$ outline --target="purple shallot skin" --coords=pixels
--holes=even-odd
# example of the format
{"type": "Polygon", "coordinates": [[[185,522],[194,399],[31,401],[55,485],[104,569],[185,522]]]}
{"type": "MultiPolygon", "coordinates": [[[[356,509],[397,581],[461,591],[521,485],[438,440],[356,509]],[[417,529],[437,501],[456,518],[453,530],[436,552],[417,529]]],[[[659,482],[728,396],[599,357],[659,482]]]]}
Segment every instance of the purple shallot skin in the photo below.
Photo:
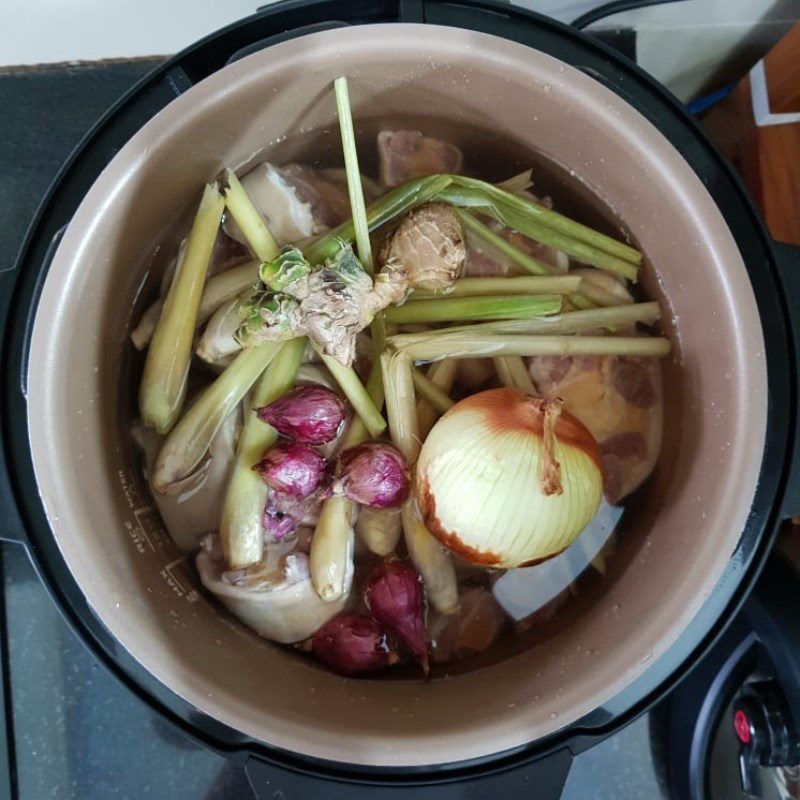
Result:
{"type": "Polygon", "coordinates": [[[333,618],[315,633],[312,639],[312,651],[316,657],[338,673],[349,676],[376,670],[396,662],[397,656],[389,647],[385,633],[374,619],[364,616],[345,614],[333,618]]]}
{"type": "Polygon", "coordinates": [[[266,541],[271,543],[276,542],[281,542],[294,533],[299,525],[299,521],[292,515],[281,510],[276,501],[276,492],[270,492],[262,518],[262,524],[266,541]]]}
{"type": "Polygon", "coordinates": [[[297,498],[303,498],[316,491],[322,481],[325,470],[325,461],[321,454],[308,444],[300,442],[278,443],[266,451],[261,461],[252,467],[273,490],[297,498]]]}
{"type": "Polygon", "coordinates": [[[259,418],[270,425],[282,435],[295,441],[315,445],[325,444],[333,440],[339,432],[346,417],[346,405],[333,391],[321,386],[301,386],[293,389],[271,403],[255,410],[259,418]]]}
{"type": "Polygon", "coordinates": [[[384,561],[375,568],[368,581],[364,593],[364,600],[373,618],[401,640],[419,660],[425,672],[429,670],[429,643],[425,626],[425,600],[420,575],[405,561],[384,561]]]}
{"type": "Polygon", "coordinates": [[[401,505],[409,496],[409,479],[405,461],[401,453],[389,444],[376,442],[368,442],[349,449],[342,453],[339,460],[339,476],[335,488],[349,499],[362,505],[378,508],[391,508],[401,505]]]}

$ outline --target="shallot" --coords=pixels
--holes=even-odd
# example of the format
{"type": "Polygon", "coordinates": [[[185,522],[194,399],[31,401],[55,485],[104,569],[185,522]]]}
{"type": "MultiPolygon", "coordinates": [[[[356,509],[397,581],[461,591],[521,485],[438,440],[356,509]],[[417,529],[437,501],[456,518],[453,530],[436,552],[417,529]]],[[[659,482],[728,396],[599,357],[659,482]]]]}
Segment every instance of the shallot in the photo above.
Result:
{"type": "Polygon", "coordinates": [[[253,468],[273,490],[298,498],[306,497],[318,488],[324,475],[325,459],[311,446],[303,442],[278,443],[267,451],[262,458],[253,468]]]}
{"type": "Polygon", "coordinates": [[[345,450],[341,455],[339,461],[339,476],[333,489],[342,493],[349,499],[362,505],[377,508],[389,508],[401,505],[409,495],[409,480],[404,458],[395,448],[385,443],[369,442],[345,450]]]}
{"type": "Polygon", "coordinates": [[[420,576],[408,563],[400,561],[385,561],[376,567],[369,579],[364,592],[364,601],[376,621],[384,626],[401,640],[421,662],[424,670],[428,671],[429,644],[425,626],[425,602],[420,576]]]}
{"type": "Polygon", "coordinates": [[[376,621],[366,616],[342,615],[331,620],[315,633],[312,640],[312,652],[322,661],[336,671],[344,675],[354,675],[379,669],[397,662],[398,656],[391,648],[385,633],[376,621]]]}
{"type": "Polygon", "coordinates": [[[344,402],[333,392],[321,386],[304,386],[293,389],[270,404],[257,409],[257,415],[283,435],[296,441],[316,445],[325,444],[336,437],[346,416],[346,408],[344,402]]]}

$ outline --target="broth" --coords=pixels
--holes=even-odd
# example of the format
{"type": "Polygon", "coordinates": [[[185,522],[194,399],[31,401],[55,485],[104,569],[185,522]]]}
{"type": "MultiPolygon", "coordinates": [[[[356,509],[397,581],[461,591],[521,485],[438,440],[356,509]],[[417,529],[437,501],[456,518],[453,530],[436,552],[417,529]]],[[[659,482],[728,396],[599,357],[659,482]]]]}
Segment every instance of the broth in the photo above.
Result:
{"type": "MultiPolygon", "coordinates": [[[[623,222],[574,172],[513,141],[499,141],[482,129],[425,117],[404,117],[358,119],[356,132],[361,172],[374,179],[379,169],[376,136],[379,130],[400,128],[421,130],[427,135],[459,146],[464,156],[463,174],[496,183],[532,167],[534,192],[538,197],[551,196],[556,210],[603,233],[629,240],[623,222]]],[[[431,677],[438,678],[486,667],[542,644],[576,622],[617,577],[632,558],[640,557],[647,538],[638,534],[646,530],[657,511],[658,492],[652,490],[653,479],[625,499],[625,510],[608,543],[600,549],[605,563],[603,571],[591,566],[572,576],[569,584],[538,611],[518,632],[508,620],[501,635],[487,650],[444,664],[432,664],[431,677]]],[[[341,145],[337,128],[302,132],[266,147],[236,169],[240,174],[256,163],[267,160],[278,165],[295,162],[318,168],[342,166],[341,145]]],[[[191,208],[175,224],[172,235],[164,238],[162,246],[149,258],[142,283],[138,286],[130,327],[134,326],[144,308],[157,296],[161,276],[191,220],[191,208]]],[[[121,418],[132,421],[136,415],[136,389],[144,358],[129,346],[124,347],[122,377],[119,383],[119,405],[124,410],[121,418]]],[[[418,665],[408,664],[375,674],[380,679],[419,680],[421,675],[418,665]]],[[[485,570],[464,584],[491,587],[498,574],[485,570]]],[[[665,409],[676,400],[677,381],[665,381],[665,409]]],[[[667,414],[664,433],[666,437],[676,430],[679,421],[667,414]]],[[[250,633],[254,646],[274,647],[274,644],[250,633]]],[[[645,280],[647,295],[657,297],[657,287],[645,280]]],[[[357,573],[352,592],[355,597],[359,592],[357,573]]],[[[675,364],[666,366],[666,371],[677,369],[675,364]]],[[[229,614],[221,605],[218,613],[229,614]]],[[[667,471],[659,464],[659,473],[667,471]]]]}

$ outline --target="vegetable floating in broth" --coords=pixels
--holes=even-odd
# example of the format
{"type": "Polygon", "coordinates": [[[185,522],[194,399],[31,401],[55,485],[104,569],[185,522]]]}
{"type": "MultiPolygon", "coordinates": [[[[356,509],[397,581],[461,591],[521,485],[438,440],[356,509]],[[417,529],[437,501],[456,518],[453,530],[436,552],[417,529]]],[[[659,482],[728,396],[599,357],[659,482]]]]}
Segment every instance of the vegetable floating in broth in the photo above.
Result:
{"type": "Polygon", "coordinates": [[[377,134],[377,181],[360,171],[345,79],[334,82],[345,169],[263,161],[239,177],[229,170],[206,187],[193,223],[156,302],[147,309],[131,337],[137,350],[147,348],[134,435],[144,452],[144,471],[165,524],[180,548],[193,551],[202,586],[260,636],[301,651],[342,675],[366,677],[406,667],[420,675],[485,651],[535,623],[512,592],[540,567],[563,559],[604,570],[601,547],[613,529],[603,496],[614,504],[645,482],[659,455],[662,419],[660,359],[671,351],[669,341],[645,331],[659,319],[658,305],[631,296],[643,256],[632,246],[558,213],[552,201],[530,193],[537,176],[529,170],[496,185],[461,173],[465,160],[460,147],[419,130],[385,129],[377,134]],[[585,535],[593,555],[576,561],[571,553],[585,535]],[[190,404],[185,401],[188,381],[206,383],[190,404]],[[219,251],[233,254],[218,271],[219,251]]]}

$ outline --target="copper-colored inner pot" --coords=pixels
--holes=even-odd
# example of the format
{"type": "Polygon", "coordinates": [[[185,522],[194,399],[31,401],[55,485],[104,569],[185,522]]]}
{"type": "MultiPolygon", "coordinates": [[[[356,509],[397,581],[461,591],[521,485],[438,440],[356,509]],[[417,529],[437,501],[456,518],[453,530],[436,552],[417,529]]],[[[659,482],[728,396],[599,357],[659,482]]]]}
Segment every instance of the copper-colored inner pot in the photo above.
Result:
{"type": "Polygon", "coordinates": [[[154,675],[193,706],[249,736],[291,751],[351,763],[400,766],[441,763],[487,755],[532,741],[581,717],[623,689],[674,641],[709,594],[734,550],[751,504],[763,448],[766,413],[766,378],[762,335],[752,291],[740,255],[712,198],[675,149],[644,118],[591,78],[539,52],[480,33],[415,25],[381,25],[322,32],[271,47],[226,68],[182,95],[142,129],[104,171],[79,208],[54,258],[37,311],[29,364],[30,439],[40,491],[57,541],[88,602],[114,637],[154,675]],[[678,337],[680,362],[667,365],[665,450],[656,474],[628,514],[629,534],[610,578],[555,620],[547,641],[492,666],[435,682],[344,680],[257,638],[196,589],[193,574],[167,538],[136,471],[121,402],[130,314],[154,247],[174,234],[176,220],[195,204],[199,186],[226,165],[243,164],[278,141],[335,124],[331,80],[346,71],[356,118],[433,118],[481,128],[498,140],[516,141],[577,173],[597,206],[614,210],[649,258],[643,281],[645,292],[663,301],[667,331],[678,337]]]}

